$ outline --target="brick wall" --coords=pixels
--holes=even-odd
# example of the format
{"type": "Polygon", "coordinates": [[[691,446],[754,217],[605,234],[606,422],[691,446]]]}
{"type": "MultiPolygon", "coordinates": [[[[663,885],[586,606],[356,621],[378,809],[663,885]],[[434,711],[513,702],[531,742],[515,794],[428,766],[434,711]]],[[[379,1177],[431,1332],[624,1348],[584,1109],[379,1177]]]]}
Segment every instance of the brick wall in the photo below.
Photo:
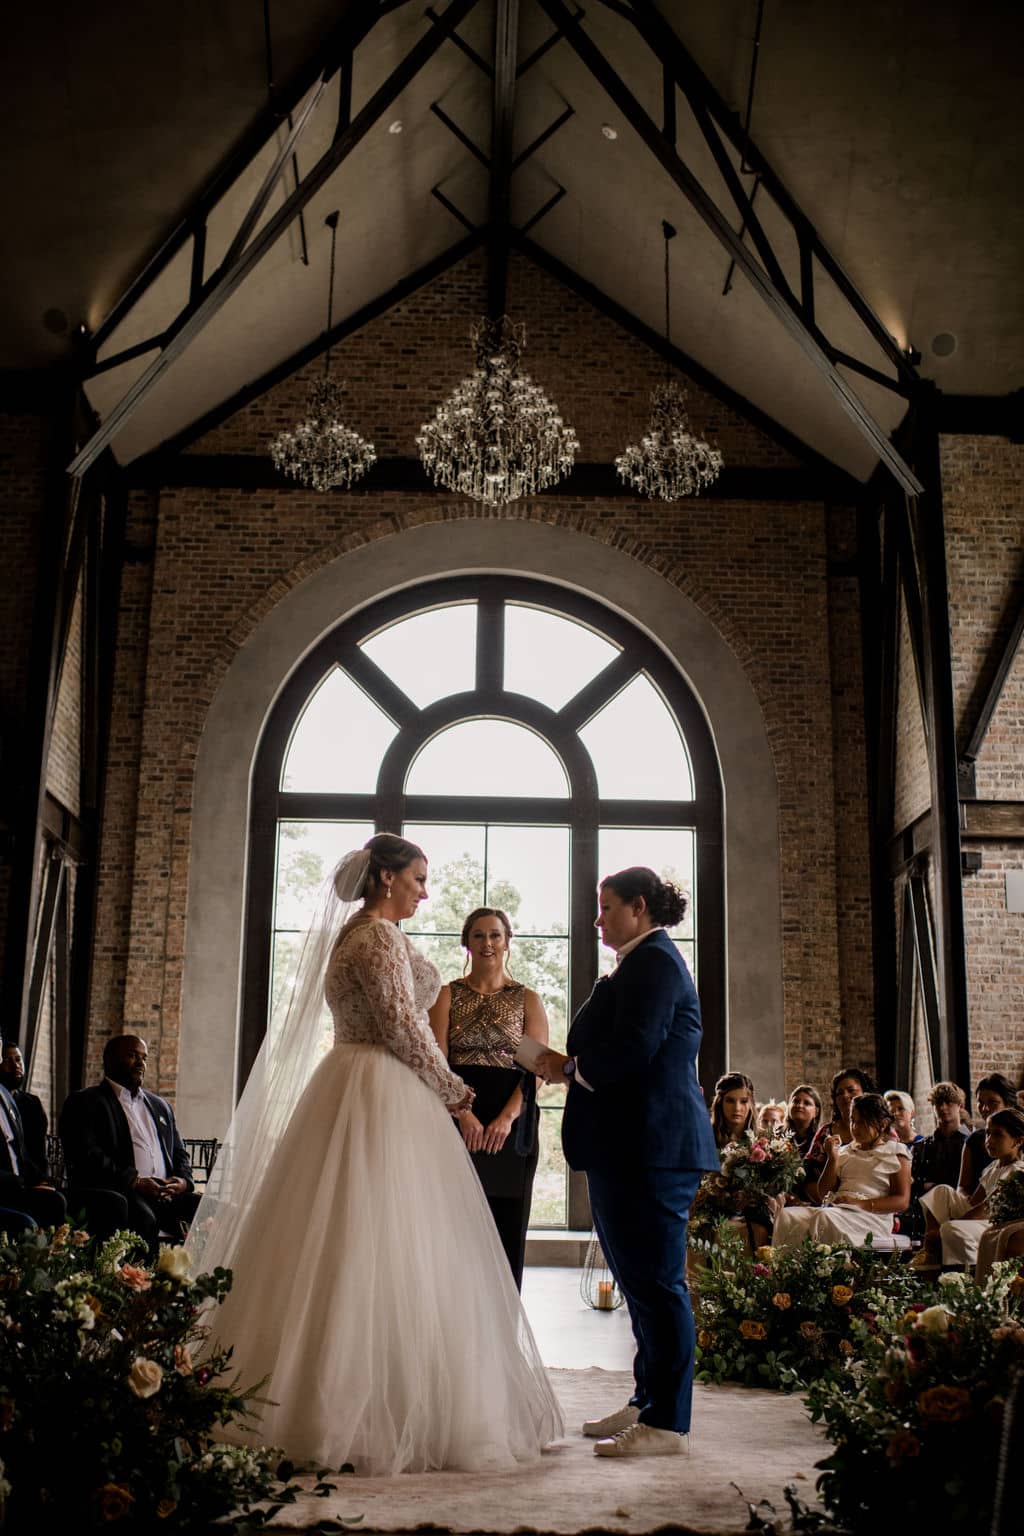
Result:
{"type": "MultiPolygon", "coordinates": [[[[1024,446],[996,437],[942,438],[941,447],[956,721],[959,747],[965,746],[1012,622],[1024,599],[1024,446]]],[[[976,844],[983,854],[983,870],[964,881],[972,1069],[975,1080],[988,1071],[1000,1070],[1016,1081],[1024,1077],[1024,916],[1006,912],[1005,873],[1024,866],[1024,840],[976,844]]],[[[1019,650],[976,764],[976,790],[978,798],[1024,801],[1024,653],[1019,650]]]]}
{"type": "MultiPolygon", "coordinates": [[[[4,617],[0,629],[0,730],[4,742],[0,756],[0,796],[4,807],[9,807],[17,789],[15,749],[25,722],[25,698],[29,666],[38,530],[43,502],[47,435],[45,422],[38,416],[0,413],[0,523],[3,535],[3,559],[0,563],[0,603],[4,617]]],[[[6,932],[9,866],[0,859],[0,974],[2,970],[6,932]]]]}
{"type": "Polygon", "coordinates": [[[859,589],[857,576],[851,565],[857,554],[857,514],[849,508],[832,508],[828,520],[828,549],[831,571],[828,587],[836,866],[838,959],[843,1063],[874,1071],[875,1059],[871,897],[870,823],[865,794],[867,775],[859,589]]]}
{"type": "MultiPolygon", "coordinates": [[[[150,603],[145,566],[128,571],[115,693],[114,743],[104,820],[99,934],[92,1011],[91,1060],[110,1029],[133,1026],[148,1034],[159,1091],[174,1093],[194,764],[206,711],[232,655],[286,591],[344,550],[424,521],[496,515],[428,493],[414,496],[368,491],[326,497],[307,492],[176,489],[160,493],[150,603]]],[[[501,515],[556,522],[626,551],[673,582],[711,618],[745,667],[763,710],[779,781],[787,1078],[825,1081],[849,1047],[865,1056],[870,1036],[870,984],[862,875],[864,813],[857,805],[864,732],[854,724],[860,684],[853,589],[827,581],[827,522],[821,505],[693,500],[680,507],[637,501],[600,502],[546,497],[501,515]],[[838,792],[832,741],[834,713],[844,731],[838,792]],[[837,898],[837,824],[848,891],[837,898]],[[829,663],[832,643],[841,651],[842,678],[829,663]],[[848,1048],[840,1035],[843,1012],[853,1031],[848,1048]]],[[[412,453],[412,432],[470,365],[459,336],[483,306],[481,265],[471,260],[337,348],[336,368],[355,385],[351,419],[385,453],[412,453]]],[[[648,389],[660,376],[659,360],[540,274],[515,269],[512,310],[529,285],[532,371],[580,432],[583,458],[609,458],[644,422],[648,389]]],[[[292,419],[305,391],[300,377],[283,383],[196,444],[198,452],[265,452],[268,435],[292,419]]],[[[789,460],[750,427],[694,391],[694,419],[710,424],[732,463],[781,464],[789,460]]]]}

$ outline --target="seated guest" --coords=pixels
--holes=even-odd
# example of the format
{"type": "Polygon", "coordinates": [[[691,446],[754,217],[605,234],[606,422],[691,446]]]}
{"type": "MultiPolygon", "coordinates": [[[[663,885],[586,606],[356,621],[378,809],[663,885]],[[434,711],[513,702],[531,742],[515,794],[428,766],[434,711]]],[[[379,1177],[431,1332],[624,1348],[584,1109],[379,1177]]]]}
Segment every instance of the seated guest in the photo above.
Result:
{"type": "Polygon", "coordinates": [[[48,1171],[46,1140],[48,1125],[47,1117],[41,1101],[36,1095],[24,1091],[25,1069],[22,1053],[15,1041],[4,1041],[0,1053],[0,1081],[11,1093],[21,1117],[27,1155],[34,1169],[45,1179],[48,1171]]]}
{"type": "Polygon", "coordinates": [[[994,1264],[1007,1260],[1024,1258],[1024,1219],[1007,1222],[996,1227],[986,1223],[980,1237],[975,1272],[975,1278],[980,1286],[988,1278],[994,1264]]]}
{"type": "Polygon", "coordinates": [[[190,1165],[168,1101],[143,1088],[148,1051],[145,1041],[134,1035],[120,1035],[107,1040],[103,1056],[105,1077],[101,1084],[70,1094],[60,1115],[60,1134],[64,1147],[72,1208],[84,1207],[91,1231],[103,1238],[124,1227],[143,1237],[155,1259],[161,1234],[179,1242],[201,1198],[195,1193],[190,1165]]]}
{"type": "Polygon", "coordinates": [[[807,1156],[819,1129],[822,1112],[822,1100],[816,1088],[809,1084],[799,1084],[791,1093],[786,1112],[785,1127],[803,1157],[807,1156]]]}
{"type": "Polygon", "coordinates": [[[7,1229],[16,1229],[23,1224],[20,1217],[32,1218],[30,1222],[43,1227],[56,1227],[64,1222],[66,1214],[65,1198],[49,1184],[45,1163],[38,1167],[29,1155],[20,1113],[14,1097],[4,1084],[0,1082],[0,1208],[13,1213],[7,1229]]]}
{"type": "Polygon", "coordinates": [[[829,1136],[838,1136],[840,1146],[852,1142],[851,1110],[854,1101],[859,1095],[877,1092],[874,1082],[867,1073],[856,1067],[840,1069],[830,1083],[831,1117],[828,1122],[820,1126],[805,1157],[808,1173],[808,1180],[799,1192],[801,1199],[813,1201],[815,1188],[826,1163],[824,1144],[829,1136]]]}
{"type": "Polygon", "coordinates": [[[952,1082],[939,1082],[933,1086],[928,1095],[928,1101],[933,1107],[937,1123],[933,1133],[918,1143],[913,1153],[913,1176],[920,1195],[938,1185],[949,1185],[955,1187],[959,1179],[963,1152],[969,1133],[961,1124],[960,1111],[965,1102],[965,1094],[959,1086],[952,1082]]]}
{"type": "Polygon", "coordinates": [[[974,1191],[969,1197],[947,1185],[937,1186],[923,1195],[921,1201],[927,1220],[923,1248],[910,1263],[917,1270],[936,1269],[940,1260],[944,1266],[973,1266],[978,1256],[979,1246],[988,1218],[988,1202],[997,1183],[1011,1172],[1024,1169],[1024,1110],[1008,1108],[989,1114],[985,1131],[986,1152],[989,1160],[974,1191]]]}
{"type": "MultiPolygon", "coordinates": [[[[1000,1073],[994,1073],[981,1079],[976,1087],[976,1100],[979,1116],[984,1123],[991,1114],[1003,1109],[1019,1107],[1018,1093],[1008,1078],[1000,1073]]],[[[962,1195],[970,1196],[974,1192],[986,1167],[991,1160],[985,1146],[985,1124],[970,1134],[964,1146],[957,1187],[962,1195]]]]}
{"type": "Polygon", "coordinates": [[[786,1104],[780,1101],[768,1101],[757,1107],[756,1124],[758,1130],[772,1134],[781,1131],[785,1122],[787,1108],[786,1104]]]}
{"type": "Polygon", "coordinates": [[[732,1072],[724,1075],[716,1082],[710,1114],[716,1143],[721,1151],[729,1144],[742,1138],[748,1130],[753,1131],[755,1124],[755,1097],[753,1083],[748,1076],[740,1072],[732,1072]]]}
{"type": "Polygon", "coordinates": [[[893,1127],[895,1135],[909,1150],[924,1140],[923,1135],[916,1131],[914,1120],[916,1109],[912,1096],[907,1092],[893,1089],[886,1092],[884,1096],[888,1107],[893,1116],[893,1127]]]}
{"type": "Polygon", "coordinates": [[[798,1247],[807,1237],[819,1243],[863,1244],[869,1235],[876,1240],[892,1235],[894,1217],[905,1210],[910,1200],[910,1158],[906,1148],[891,1135],[892,1117],[883,1097],[875,1092],[857,1096],[850,1109],[852,1141],[844,1146],[835,1132],[824,1140],[825,1164],[814,1192],[819,1206],[779,1205],[775,1218],[772,1239],[773,1247],[798,1247]]]}

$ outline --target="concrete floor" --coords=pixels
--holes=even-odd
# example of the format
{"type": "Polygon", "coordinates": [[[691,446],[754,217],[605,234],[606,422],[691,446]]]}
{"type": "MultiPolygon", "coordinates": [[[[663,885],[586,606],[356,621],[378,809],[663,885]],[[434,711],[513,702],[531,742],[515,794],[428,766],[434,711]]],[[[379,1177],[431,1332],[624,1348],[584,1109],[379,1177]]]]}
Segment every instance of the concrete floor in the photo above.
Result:
{"type": "Polygon", "coordinates": [[[611,1312],[595,1311],[582,1298],[580,1292],[581,1271],[577,1268],[528,1266],[524,1273],[523,1302],[544,1362],[549,1368],[586,1369],[593,1367],[611,1371],[632,1370],[634,1347],[626,1306],[611,1312]]]}

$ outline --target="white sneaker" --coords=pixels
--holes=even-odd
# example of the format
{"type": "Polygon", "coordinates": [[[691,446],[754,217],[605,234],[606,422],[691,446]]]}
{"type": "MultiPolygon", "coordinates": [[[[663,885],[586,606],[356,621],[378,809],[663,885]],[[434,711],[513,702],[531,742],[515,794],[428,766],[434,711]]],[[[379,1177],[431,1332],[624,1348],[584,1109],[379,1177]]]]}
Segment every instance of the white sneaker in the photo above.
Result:
{"type": "Polygon", "coordinates": [[[601,1439],[609,1437],[635,1424],[638,1420],[639,1409],[631,1404],[627,1404],[618,1410],[598,1420],[584,1422],[582,1428],[583,1435],[590,1438],[601,1439]]]}
{"type": "Polygon", "coordinates": [[[594,1447],[595,1455],[604,1457],[657,1456],[682,1454],[689,1451],[688,1436],[677,1432],[662,1429],[643,1423],[637,1422],[608,1438],[598,1440],[594,1447]]]}

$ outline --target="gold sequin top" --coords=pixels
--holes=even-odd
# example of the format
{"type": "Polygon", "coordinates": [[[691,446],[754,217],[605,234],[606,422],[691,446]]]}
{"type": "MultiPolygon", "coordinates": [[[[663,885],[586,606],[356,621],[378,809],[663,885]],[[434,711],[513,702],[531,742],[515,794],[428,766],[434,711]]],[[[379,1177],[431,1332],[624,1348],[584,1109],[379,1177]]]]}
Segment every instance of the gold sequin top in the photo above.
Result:
{"type": "Polygon", "coordinates": [[[477,992],[463,978],[450,982],[450,1006],[448,1040],[448,1058],[451,1066],[476,1065],[507,1068],[515,1065],[512,1058],[524,1034],[525,1020],[525,985],[509,980],[500,992],[486,995],[477,992]]]}

